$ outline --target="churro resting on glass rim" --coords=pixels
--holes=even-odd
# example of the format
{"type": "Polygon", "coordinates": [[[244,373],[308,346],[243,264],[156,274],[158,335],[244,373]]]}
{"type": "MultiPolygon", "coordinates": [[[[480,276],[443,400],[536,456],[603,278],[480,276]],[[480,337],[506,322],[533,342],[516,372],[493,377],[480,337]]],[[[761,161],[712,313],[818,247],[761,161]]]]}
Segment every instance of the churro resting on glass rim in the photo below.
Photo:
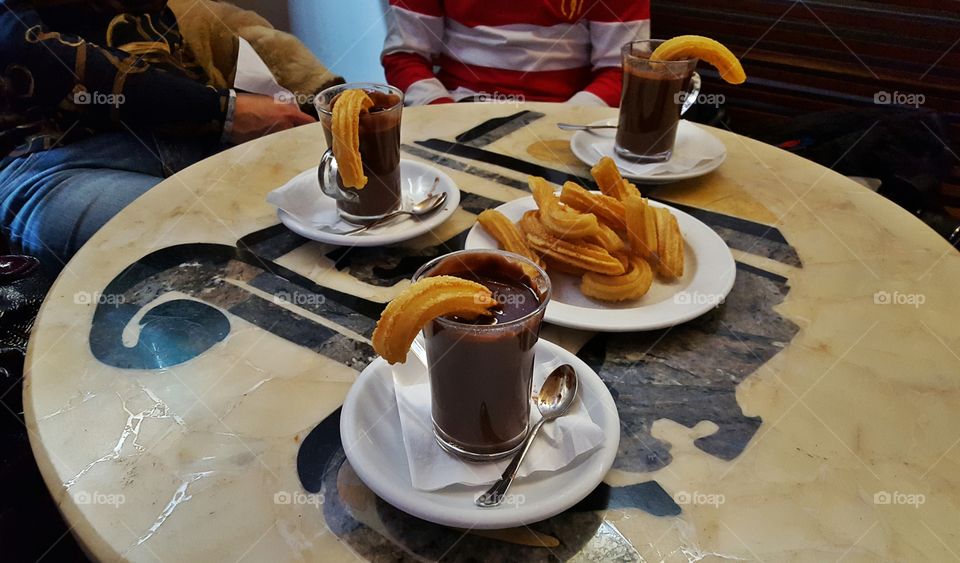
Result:
{"type": "Polygon", "coordinates": [[[344,187],[360,189],[366,186],[368,180],[363,171],[362,162],[359,146],[360,115],[365,112],[373,105],[373,101],[363,89],[350,89],[341,93],[334,104],[332,112],[332,152],[337,161],[340,177],[344,187]]]}
{"type": "Polygon", "coordinates": [[[410,285],[388,304],[382,314],[372,335],[372,342],[375,351],[391,364],[403,362],[416,335],[431,320],[446,315],[454,315],[468,319],[490,314],[490,309],[498,305],[490,289],[480,283],[453,276],[435,276],[422,279],[410,285]]]}

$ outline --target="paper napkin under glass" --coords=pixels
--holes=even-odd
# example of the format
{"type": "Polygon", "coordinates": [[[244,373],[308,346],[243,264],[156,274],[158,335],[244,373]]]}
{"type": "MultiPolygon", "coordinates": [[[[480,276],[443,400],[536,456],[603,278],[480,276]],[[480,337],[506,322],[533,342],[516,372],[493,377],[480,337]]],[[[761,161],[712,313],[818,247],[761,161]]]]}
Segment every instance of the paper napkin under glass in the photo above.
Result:
{"type": "Polygon", "coordinates": [[[676,141],[671,158],[664,162],[643,164],[629,161],[617,155],[614,149],[615,139],[609,136],[599,137],[591,146],[592,150],[600,157],[607,156],[612,158],[620,169],[630,175],[640,177],[655,176],[661,174],[678,174],[688,172],[699,165],[722,157],[725,153],[725,147],[708,135],[698,135],[696,131],[689,127],[678,126],[676,141]]]}
{"type": "Polygon", "coordinates": [[[317,168],[313,167],[296,176],[280,187],[268,193],[266,201],[295,217],[301,224],[320,226],[324,225],[331,226],[339,223],[348,226],[339,216],[335,200],[323,194],[320,189],[317,168]]]}
{"type": "MultiPolygon", "coordinates": [[[[501,476],[512,456],[496,462],[474,463],[463,461],[440,448],[434,435],[431,414],[431,400],[429,380],[425,367],[411,354],[406,363],[392,366],[402,433],[413,487],[419,490],[432,491],[456,484],[477,485],[493,483],[501,476]]],[[[601,446],[604,439],[604,432],[591,418],[583,403],[582,397],[578,397],[568,413],[552,422],[543,425],[520,468],[519,478],[541,471],[556,471],[568,465],[579,457],[601,446]]],[[[560,359],[547,363],[535,363],[533,389],[535,394],[551,371],[563,363],[560,359]]],[[[531,401],[531,426],[541,418],[535,404],[531,401]]]]}

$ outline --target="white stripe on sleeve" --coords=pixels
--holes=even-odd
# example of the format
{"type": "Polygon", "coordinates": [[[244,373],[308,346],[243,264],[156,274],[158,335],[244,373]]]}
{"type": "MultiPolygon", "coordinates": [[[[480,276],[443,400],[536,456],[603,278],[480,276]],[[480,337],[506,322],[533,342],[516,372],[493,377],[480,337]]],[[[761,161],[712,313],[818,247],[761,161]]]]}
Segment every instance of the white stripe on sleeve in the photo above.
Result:
{"type": "Polygon", "coordinates": [[[435,78],[429,78],[414,82],[409,86],[404,94],[404,102],[406,106],[425,105],[439,98],[451,96],[450,94],[440,81],[435,78]]]}
{"type": "Polygon", "coordinates": [[[429,60],[441,52],[444,34],[444,18],[436,16],[425,15],[395,6],[389,6],[386,14],[387,32],[382,55],[388,55],[393,53],[404,52],[419,54],[429,60]]]}
{"type": "Polygon", "coordinates": [[[512,24],[501,26],[480,26],[470,27],[448,19],[445,38],[442,46],[445,54],[464,64],[516,71],[544,71],[563,70],[585,67],[589,64],[590,38],[586,23],[566,24],[543,26],[528,24],[512,24]]]}
{"type": "Polygon", "coordinates": [[[583,90],[578,92],[568,99],[566,103],[573,105],[608,107],[605,101],[591,92],[583,90]]]}
{"type": "Polygon", "coordinates": [[[650,39],[650,19],[626,22],[589,22],[589,34],[592,47],[591,62],[593,70],[606,67],[616,67],[621,65],[621,50],[624,45],[632,41],[650,39]]]}

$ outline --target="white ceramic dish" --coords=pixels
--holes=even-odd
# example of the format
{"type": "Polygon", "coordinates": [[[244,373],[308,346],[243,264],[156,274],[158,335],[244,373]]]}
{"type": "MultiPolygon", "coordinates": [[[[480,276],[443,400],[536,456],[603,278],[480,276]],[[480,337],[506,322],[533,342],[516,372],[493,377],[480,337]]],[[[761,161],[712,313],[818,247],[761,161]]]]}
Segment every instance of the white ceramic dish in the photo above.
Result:
{"type": "MultiPolygon", "coordinates": [[[[554,294],[545,313],[545,320],[550,323],[578,329],[613,332],[650,330],[673,326],[700,316],[720,304],[729,293],[735,280],[736,265],[728,246],[710,227],[688,214],[667,205],[651,200],[650,205],[669,208],[677,219],[685,241],[685,264],[683,278],[669,284],[656,280],[648,293],[639,300],[616,303],[603,302],[586,297],[578,290],[579,278],[557,273],[550,274],[554,294]]],[[[528,196],[501,205],[497,209],[513,221],[518,221],[527,210],[537,209],[533,198],[528,196]]],[[[477,223],[468,234],[465,244],[466,249],[498,248],[498,243],[477,223]]]]}
{"type": "MultiPolygon", "coordinates": [[[[718,153],[720,156],[701,162],[682,171],[642,175],[638,175],[621,168],[621,174],[637,183],[654,185],[668,183],[702,176],[716,170],[726,159],[726,148],[722,142],[704,129],[682,119],[678,126],[675,150],[677,155],[707,147],[712,153],[718,153]]],[[[592,131],[578,131],[572,135],[570,144],[572,152],[587,165],[592,166],[598,162],[601,156],[594,148],[598,138],[613,139],[616,133],[616,129],[592,131]]],[[[589,125],[617,125],[617,118],[595,121],[589,125]]]]}
{"type": "MultiPolygon", "coordinates": [[[[391,367],[381,358],[377,358],[361,373],[348,392],[341,413],[341,437],[346,456],[357,475],[382,499],[401,510],[420,518],[443,525],[471,529],[493,529],[513,527],[546,519],[569,508],[584,498],[598,486],[611,467],[619,446],[620,424],[616,406],[607,388],[596,373],[581,360],[557,345],[540,339],[535,348],[537,362],[561,361],[573,365],[580,379],[579,397],[594,422],[604,430],[604,441],[601,447],[581,456],[560,471],[536,473],[517,480],[510,489],[510,495],[523,501],[492,508],[480,508],[474,505],[474,499],[487,489],[489,485],[475,486],[458,485],[431,492],[414,489],[411,482],[398,413],[391,367]]],[[[412,353],[406,361],[419,363],[412,353]]]]}
{"type": "MultiPolygon", "coordinates": [[[[451,178],[440,170],[422,163],[406,159],[401,159],[400,168],[402,197],[405,203],[422,201],[433,191],[443,191],[447,193],[447,199],[443,208],[421,220],[408,217],[400,218],[388,224],[354,235],[340,235],[325,231],[300,218],[315,215],[332,215],[331,208],[335,208],[335,200],[321,193],[317,185],[316,209],[304,210],[294,215],[279,208],[278,213],[279,220],[292,231],[307,238],[321,242],[342,246],[353,246],[364,247],[388,245],[411,239],[430,231],[440,225],[457,210],[460,200],[460,191],[451,178]]],[[[344,230],[353,226],[343,221],[339,221],[332,226],[336,229],[344,230]]]]}

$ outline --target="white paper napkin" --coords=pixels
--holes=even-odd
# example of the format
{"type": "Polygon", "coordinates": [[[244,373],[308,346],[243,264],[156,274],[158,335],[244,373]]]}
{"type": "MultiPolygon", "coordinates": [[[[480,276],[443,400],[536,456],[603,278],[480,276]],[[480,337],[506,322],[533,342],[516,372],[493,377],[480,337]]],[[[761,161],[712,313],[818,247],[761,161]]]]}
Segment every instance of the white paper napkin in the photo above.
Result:
{"type": "Polygon", "coordinates": [[[340,220],[335,200],[323,194],[320,188],[317,168],[313,167],[299,174],[280,187],[270,192],[267,196],[266,201],[293,216],[301,223],[306,225],[327,226],[341,224],[346,227],[350,225],[340,220]]]}
{"type": "MultiPolygon", "coordinates": [[[[497,480],[510,461],[509,457],[498,462],[482,463],[465,462],[442,450],[435,440],[430,411],[431,407],[430,386],[425,366],[411,353],[406,363],[393,366],[394,380],[402,433],[413,485],[417,490],[432,491],[456,484],[477,485],[491,483],[497,480]]],[[[594,422],[579,397],[576,402],[565,416],[543,426],[520,468],[519,478],[540,471],[555,471],[564,467],[578,457],[599,447],[604,439],[603,430],[594,422]]],[[[549,363],[535,364],[533,388],[536,393],[549,373],[561,364],[559,359],[549,363]]],[[[531,404],[531,425],[541,418],[535,406],[531,404]]]]}
{"type": "Polygon", "coordinates": [[[279,101],[292,103],[296,100],[293,93],[279,85],[269,68],[247,41],[240,36],[234,88],[247,92],[275,97],[279,101]]]}
{"type": "Polygon", "coordinates": [[[612,158],[620,169],[632,175],[639,177],[684,173],[703,163],[722,157],[725,152],[724,146],[707,135],[702,135],[693,129],[695,126],[683,127],[682,122],[678,129],[674,150],[670,159],[666,162],[645,164],[640,164],[626,160],[617,155],[614,149],[615,139],[611,137],[600,138],[590,146],[599,156],[608,156],[612,158]]]}

